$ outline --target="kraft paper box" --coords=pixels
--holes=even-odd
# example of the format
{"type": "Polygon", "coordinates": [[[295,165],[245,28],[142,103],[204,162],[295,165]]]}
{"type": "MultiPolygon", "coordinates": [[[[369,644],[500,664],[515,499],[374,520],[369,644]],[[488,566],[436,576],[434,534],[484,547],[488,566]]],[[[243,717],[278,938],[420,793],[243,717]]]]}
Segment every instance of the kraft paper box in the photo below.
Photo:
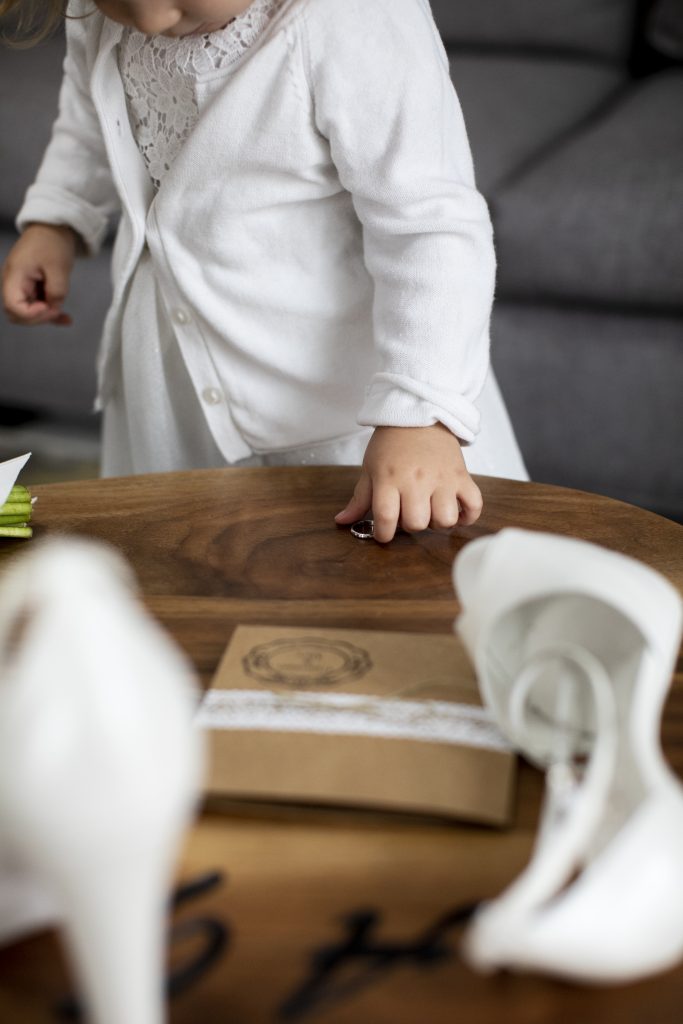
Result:
{"type": "Polygon", "coordinates": [[[199,709],[198,724],[208,730],[209,746],[208,795],[284,803],[355,807],[441,815],[494,824],[505,824],[509,818],[516,760],[481,703],[475,675],[463,648],[455,636],[368,631],[239,626],[235,632],[199,709]]]}

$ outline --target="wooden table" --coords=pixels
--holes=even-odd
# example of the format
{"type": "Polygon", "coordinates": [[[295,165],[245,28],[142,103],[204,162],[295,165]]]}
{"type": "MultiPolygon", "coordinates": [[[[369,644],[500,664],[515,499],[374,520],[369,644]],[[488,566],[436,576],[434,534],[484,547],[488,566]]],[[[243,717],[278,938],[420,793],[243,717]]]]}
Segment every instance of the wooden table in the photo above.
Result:
{"type": "MultiPolygon", "coordinates": [[[[186,882],[218,868],[224,880],[177,908],[176,920],[225,944],[210,969],[170,1001],[170,1024],[257,1024],[268,1021],[324,1021],[328,1024],[603,1024],[606,1020],[679,1024],[683,1016],[683,967],[645,982],[621,988],[583,989],[536,977],[478,977],[458,959],[459,912],[470,903],[496,895],[525,864],[533,839],[542,781],[540,774],[521,765],[513,827],[505,831],[406,818],[232,806],[228,814],[204,814],[188,838],[179,877],[186,882]]],[[[481,478],[486,510],[477,525],[447,534],[400,535],[388,546],[357,540],[331,521],[350,495],[357,471],[345,468],[206,471],[37,487],[36,535],[74,532],[112,541],[132,562],[150,608],[188,652],[206,683],[237,623],[332,626],[448,633],[457,610],[449,574],[453,559],[467,540],[509,526],[547,530],[590,540],[650,563],[683,590],[683,528],[667,520],[610,499],[559,488],[481,478]]],[[[71,984],[53,933],[47,933],[0,951],[0,1021],[33,1024],[57,1020],[54,1008],[71,984]]],[[[667,706],[663,731],[666,754],[676,770],[683,774],[683,676],[678,672],[667,706]]],[[[191,959],[203,937],[175,942],[173,961],[191,959]]],[[[0,548],[0,570],[20,544],[0,548]]]]}

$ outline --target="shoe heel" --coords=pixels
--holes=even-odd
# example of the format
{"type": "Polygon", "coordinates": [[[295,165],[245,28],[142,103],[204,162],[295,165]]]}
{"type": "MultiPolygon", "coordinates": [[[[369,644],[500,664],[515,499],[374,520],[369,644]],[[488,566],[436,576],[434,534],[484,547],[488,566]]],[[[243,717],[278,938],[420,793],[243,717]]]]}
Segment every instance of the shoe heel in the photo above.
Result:
{"type": "Polygon", "coordinates": [[[502,730],[519,752],[546,771],[546,796],[536,845],[529,865],[502,895],[479,911],[465,937],[464,952],[472,966],[488,971],[502,967],[546,971],[571,979],[605,983],[631,981],[670,966],[683,956],[683,789],[666,764],[659,741],[661,711],[680,645],[683,605],[677,591],[657,573],[639,563],[588,543],[511,529],[468,545],[455,562],[454,578],[463,609],[456,626],[476,666],[482,694],[502,730]]]}
{"type": "Polygon", "coordinates": [[[97,1024],[159,1024],[163,1018],[162,967],[167,894],[180,841],[193,812],[202,769],[201,738],[193,723],[196,701],[195,679],[189,665],[144,610],[133,593],[130,573],[120,558],[98,544],[62,540],[39,545],[4,577],[0,592],[0,834],[3,851],[53,900],[90,1019],[97,1024]]]}

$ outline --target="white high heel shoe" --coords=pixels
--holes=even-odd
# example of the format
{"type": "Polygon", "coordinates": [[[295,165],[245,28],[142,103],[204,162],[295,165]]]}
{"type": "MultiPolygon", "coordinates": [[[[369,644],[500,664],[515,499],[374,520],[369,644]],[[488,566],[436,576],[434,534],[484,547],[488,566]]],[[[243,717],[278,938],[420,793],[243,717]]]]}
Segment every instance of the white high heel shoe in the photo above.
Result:
{"type": "Polygon", "coordinates": [[[469,963],[482,971],[506,968],[546,971],[572,979],[599,982],[630,981],[670,967],[683,957],[683,788],[664,761],[659,740],[661,711],[681,641],[683,606],[678,592],[662,576],[640,563],[588,543],[552,535],[512,529],[469,543],[455,561],[454,580],[463,610],[455,625],[475,664],[484,701],[493,712],[502,731],[521,753],[547,771],[545,800],[536,846],[528,867],[500,897],[480,909],[465,936],[464,951],[469,963]]]}
{"type": "Polygon", "coordinates": [[[200,736],[193,724],[196,686],[189,665],[135,599],[131,572],[113,551],[90,542],[59,540],[36,546],[3,575],[0,596],[0,860],[22,870],[25,902],[11,908],[14,933],[54,917],[63,929],[90,1019],[100,1024],[160,1024],[163,1018],[163,965],[166,904],[179,842],[194,808],[201,768],[200,736]]]}

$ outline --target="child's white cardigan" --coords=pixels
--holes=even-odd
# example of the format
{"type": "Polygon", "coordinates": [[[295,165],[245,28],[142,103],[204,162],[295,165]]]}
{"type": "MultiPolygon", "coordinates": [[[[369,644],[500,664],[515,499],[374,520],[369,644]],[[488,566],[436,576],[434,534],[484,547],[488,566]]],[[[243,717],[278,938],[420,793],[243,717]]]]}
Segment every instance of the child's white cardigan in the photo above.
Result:
{"type": "MultiPolygon", "coordinates": [[[[474,439],[480,422],[475,404],[488,370],[488,326],[496,269],[487,205],[475,188],[469,147],[443,49],[426,0],[288,0],[273,23],[238,63],[215,73],[225,84],[203,105],[205,78],[198,80],[199,120],[156,194],[132,135],[115,50],[123,29],[97,12],[67,23],[68,49],[58,117],[47,153],[18,217],[19,229],[33,221],[70,224],[93,252],[101,245],[111,213],[122,210],[113,259],[114,299],[106,321],[99,363],[101,405],[115,388],[120,322],[128,285],[147,244],[166,309],[216,443],[228,460],[352,434],[362,425],[422,426],[440,420],[466,443],[474,439]]],[[[87,0],[71,0],[70,13],[81,16],[93,9],[87,0]]]]}

